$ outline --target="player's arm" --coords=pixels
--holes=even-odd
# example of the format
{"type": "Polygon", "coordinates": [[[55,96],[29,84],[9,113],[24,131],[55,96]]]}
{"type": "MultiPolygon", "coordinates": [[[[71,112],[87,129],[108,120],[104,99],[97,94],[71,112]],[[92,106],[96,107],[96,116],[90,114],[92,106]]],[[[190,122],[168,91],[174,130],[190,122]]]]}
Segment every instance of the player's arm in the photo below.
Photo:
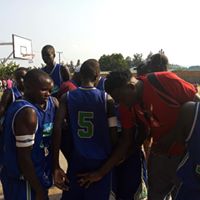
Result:
{"type": "Polygon", "coordinates": [[[118,139],[117,128],[117,123],[116,110],[115,106],[114,101],[110,95],[107,95],[107,114],[109,129],[110,136],[112,145],[114,146],[117,144],[119,137],[118,139]]]}
{"type": "Polygon", "coordinates": [[[70,72],[67,66],[62,65],[61,68],[61,74],[63,82],[68,81],[70,78],[70,72]]]}
{"type": "Polygon", "coordinates": [[[65,183],[67,179],[64,171],[60,168],[59,161],[59,151],[60,147],[62,130],[62,125],[65,118],[66,120],[67,114],[67,104],[66,95],[68,94],[64,94],[61,98],[60,102],[59,107],[57,110],[54,124],[53,135],[53,168],[54,182],[57,187],[63,190],[67,190],[66,184],[65,183]]]}
{"type": "Polygon", "coordinates": [[[34,190],[35,190],[37,198],[39,198],[43,199],[45,195],[44,189],[41,184],[36,174],[33,162],[32,161],[31,156],[32,148],[34,144],[35,133],[37,125],[37,116],[35,111],[31,108],[24,108],[23,110],[19,112],[15,120],[14,124],[14,128],[16,141],[17,157],[20,169],[22,174],[29,183],[34,190]]]}
{"type": "Polygon", "coordinates": [[[170,149],[171,144],[178,142],[179,143],[185,143],[185,139],[186,139],[191,130],[194,119],[195,113],[196,103],[194,102],[188,102],[184,104],[182,106],[175,126],[170,133],[160,139],[158,144],[154,147],[156,152],[164,153],[168,153],[169,147],[170,149]]]}
{"type": "Polygon", "coordinates": [[[197,102],[199,102],[200,101],[200,97],[199,93],[196,93],[194,97],[194,101],[197,102]]]}
{"type": "Polygon", "coordinates": [[[4,115],[9,105],[12,103],[13,99],[11,90],[7,89],[8,90],[5,90],[1,98],[0,105],[0,122],[1,120],[0,125],[0,135],[2,132],[2,126],[3,118],[2,118],[4,115]]]}
{"type": "Polygon", "coordinates": [[[181,108],[177,121],[175,128],[172,130],[175,136],[175,139],[179,142],[185,143],[185,141],[188,136],[190,132],[191,131],[195,116],[196,107],[196,103],[194,102],[186,102],[181,108]]]}
{"type": "MultiPolygon", "coordinates": [[[[117,144],[113,150],[113,151],[107,161],[97,170],[93,172],[78,174],[79,179],[78,181],[80,185],[85,187],[88,188],[91,184],[100,180],[115,166],[125,157],[132,143],[132,129],[127,129],[122,135],[120,139],[117,144]]],[[[111,134],[114,134],[114,130],[116,135],[117,135],[117,130],[116,126],[117,125],[113,126],[113,133],[111,134]]],[[[114,124],[113,121],[111,124],[115,125],[114,124]]],[[[110,101],[110,105],[111,107],[111,103],[110,101]]],[[[111,109],[110,107],[111,111],[113,108],[111,109]]]]}
{"type": "Polygon", "coordinates": [[[13,99],[11,90],[7,89],[8,90],[5,90],[1,98],[0,105],[0,117],[2,117],[10,104],[11,104],[13,99]]]}

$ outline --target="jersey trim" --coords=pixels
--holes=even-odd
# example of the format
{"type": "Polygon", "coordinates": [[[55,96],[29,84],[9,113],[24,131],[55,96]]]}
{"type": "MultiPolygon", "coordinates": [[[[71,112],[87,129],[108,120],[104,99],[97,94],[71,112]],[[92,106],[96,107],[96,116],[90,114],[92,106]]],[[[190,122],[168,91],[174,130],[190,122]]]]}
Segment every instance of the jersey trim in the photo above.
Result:
{"type": "MultiPolygon", "coordinates": [[[[195,112],[195,116],[193,122],[192,127],[188,136],[185,141],[188,142],[190,139],[194,130],[196,124],[198,113],[199,107],[199,103],[197,103],[197,106],[195,112]]],[[[177,171],[186,163],[189,157],[189,153],[187,153],[182,160],[178,166],[177,171]]]]}
{"type": "Polygon", "coordinates": [[[26,198],[27,200],[31,200],[31,188],[29,183],[28,182],[27,180],[26,182],[26,198]]]}
{"type": "MultiPolygon", "coordinates": [[[[17,110],[15,114],[14,115],[12,122],[12,130],[13,134],[15,137],[16,138],[14,127],[14,125],[15,119],[17,115],[22,109],[26,108],[30,108],[35,109],[30,105],[25,105],[23,106],[17,110]]],[[[34,131],[36,133],[38,129],[38,119],[37,117],[37,122],[36,127],[34,131]]],[[[17,142],[19,146],[20,144],[16,141],[16,146],[17,144],[17,142]]],[[[31,146],[30,144],[29,146],[31,146]]],[[[34,145],[34,142],[33,143],[34,145]]]]}
{"type": "Polygon", "coordinates": [[[105,110],[106,114],[108,109],[107,108],[108,104],[107,106],[108,99],[108,95],[105,91],[104,95],[105,95],[104,99],[105,97],[105,110]]]}
{"type": "Polygon", "coordinates": [[[12,102],[14,102],[15,101],[15,97],[14,93],[13,88],[11,88],[12,98],[12,102]]]}
{"type": "Polygon", "coordinates": [[[185,141],[188,142],[191,137],[194,130],[197,119],[199,107],[199,103],[198,102],[196,108],[195,112],[195,116],[193,122],[192,127],[188,136],[185,141]]]}
{"type": "Polygon", "coordinates": [[[56,68],[57,64],[55,63],[53,68],[49,74],[50,75],[52,75],[54,71],[56,68]]]}
{"type": "Polygon", "coordinates": [[[179,164],[178,167],[176,171],[178,171],[187,161],[189,157],[189,153],[187,153],[179,164]]]}
{"type": "Polygon", "coordinates": [[[95,90],[97,88],[95,87],[79,87],[79,89],[84,90],[95,90]]]}

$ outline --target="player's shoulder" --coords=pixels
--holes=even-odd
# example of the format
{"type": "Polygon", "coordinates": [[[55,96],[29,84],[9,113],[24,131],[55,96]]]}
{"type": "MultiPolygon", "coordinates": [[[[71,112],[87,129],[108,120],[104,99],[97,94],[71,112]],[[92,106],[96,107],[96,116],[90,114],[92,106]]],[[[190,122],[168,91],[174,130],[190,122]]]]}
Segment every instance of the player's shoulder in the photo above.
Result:
{"type": "Polygon", "coordinates": [[[16,101],[11,105],[10,109],[11,111],[13,106],[14,110],[13,108],[15,115],[14,115],[18,121],[28,122],[30,123],[34,121],[35,122],[36,117],[37,119],[37,111],[36,107],[35,107],[31,104],[27,103],[23,103],[23,104],[20,102],[16,101]]]}
{"type": "Polygon", "coordinates": [[[199,113],[200,109],[200,102],[197,102],[189,101],[184,104],[183,105],[181,109],[183,113],[183,114],[188,115],[186,114],[192,115],[196,112],[194,111],[198,111],[199,113]]]}
{"type": "Polygon", "coordinates": [[[171,78],[169,79],[179,79],[179,78],[174,72],[168,71],[163,71],[159,72],[150,73],[153,74],[158,78],[165,79],[171,78]]]}

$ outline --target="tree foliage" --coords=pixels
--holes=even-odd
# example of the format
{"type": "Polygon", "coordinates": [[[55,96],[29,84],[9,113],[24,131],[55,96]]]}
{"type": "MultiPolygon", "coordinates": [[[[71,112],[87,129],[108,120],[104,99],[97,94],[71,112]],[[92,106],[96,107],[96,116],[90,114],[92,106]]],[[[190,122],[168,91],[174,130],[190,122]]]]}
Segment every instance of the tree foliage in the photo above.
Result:
{"type": "Polygon", "coordinates": [[[133,66],[137,66],[141,64],[143,61],[143,54],[139,53],[137,53],[133,55],[132,64],[133,66]]]}
{"type": "Polygon", "coordinates": [[[5,64],[1,63],[0,64],[0,75],[1,79],[3,77],[8,77],[12,76],[13,72],[20,66],[14,62],[10,62],[5,64]]]}
{"type": "Polygon", "coordinates": [[[123,55],[119,53],[119,54],[104,55],[100,57],[99,61],[100,65],[102,71],[111,71],[121,69],[128,69],[129,67],[127,62],[126,59],[124,59],[123,55]]]}

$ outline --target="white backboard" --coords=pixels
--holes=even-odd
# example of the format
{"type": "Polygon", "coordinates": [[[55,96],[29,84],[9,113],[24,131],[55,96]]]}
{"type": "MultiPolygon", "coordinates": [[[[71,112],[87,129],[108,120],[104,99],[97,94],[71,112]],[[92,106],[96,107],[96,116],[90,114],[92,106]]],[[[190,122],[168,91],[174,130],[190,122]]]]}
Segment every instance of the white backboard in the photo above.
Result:
{"type": "Polygon", "coordinates": [[[32,60],[33,58],[32,45],[32,41],[29,39],[13,34],[12,36],[13,48],[13,57],[19,59],[32,60]]]}

